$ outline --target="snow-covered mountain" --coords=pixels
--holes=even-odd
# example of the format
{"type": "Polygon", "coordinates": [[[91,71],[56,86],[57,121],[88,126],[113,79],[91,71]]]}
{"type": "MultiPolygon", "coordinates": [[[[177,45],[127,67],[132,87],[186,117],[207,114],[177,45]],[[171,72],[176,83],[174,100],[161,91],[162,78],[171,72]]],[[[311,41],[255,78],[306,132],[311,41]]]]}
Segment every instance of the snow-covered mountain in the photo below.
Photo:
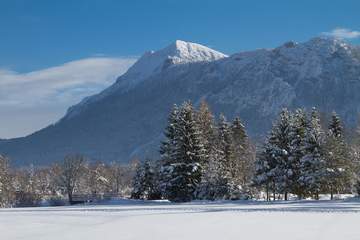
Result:
{"type": "Polygon", "coordinates": [[[62,159],[65,154],[77,152],[85,154],[94,159],[128,161],[131,157],[156,155],[168,113],[174,103],[180,103],[185,100],[192,100],[196,105],[203,97],[207,100],[216,114],[221,112],[230,117],[238,115],[244,120],[251,135],[261,135],[267,131],[276,115],[283,107],[295,108],[316,106],[323,112],[338,111],[348,126],[354,126],[360,112],[360,50],[358,46],[354,46],[337,39],[318,37],[304,43],[288,42],[274,49],[263,49],[239,53],[228,56],[198,44],[178,41],[159,51],[146,53],[123,75],[110,87],[97,95],[89,97],[69,109],[67,114],[57,123],[29,136],[0,143],[0,151],[15,159],[18,164],[28,164],[32,162],[43,164],[62,159]]]}
{"type": "Polygon", "coordinates": [[[197,62],[211,62],[226,57],[226,55],[199,44],[176,40],[174,43],[165,48],[158,51],[151,51],[147,52],[123,75],[118,78],[115,84],[108,88],[104,91],[96,95],[85,98],[81,103],[69,108],[68,112],[65,117],[69,118],[80,112],[90,104],[116,92],[125,92],[135,87],[146,79],[153,75],[157,74],[168,68],[170,68],[177,65],[186,64],[197,62]]]}

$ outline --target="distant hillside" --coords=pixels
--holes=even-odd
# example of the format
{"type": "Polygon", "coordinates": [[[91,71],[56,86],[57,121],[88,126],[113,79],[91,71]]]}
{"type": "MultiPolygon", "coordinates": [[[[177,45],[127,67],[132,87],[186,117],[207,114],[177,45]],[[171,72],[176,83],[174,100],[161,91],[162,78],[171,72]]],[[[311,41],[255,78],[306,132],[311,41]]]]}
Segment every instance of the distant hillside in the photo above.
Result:
{"type": "Polygon", "coordinates": [[[186,100],[192,100],[196,105],[202,97],[207,100],[216,114],[221,112],[230,117],[238,115],[243,119],[251,136],[263,135],[269,128],[277,113],[284,107],[318,107],[320,111],[329,112],[336,110],[348,126],[355,126],[360,110],[360,49],[345,42],[329,38],[315,38],[305,43],[288,42],[275,49],[263,49],[239,53],[228,56],[198,44],[179,41],[159,51],[146,53],[122,76],[110,87],[97,95],[89,97],[69,109],[67,114],[57,123],[29,136],[0,143],[0,152],[7,154],[19,164],[46,164],[62,159],[65,154],[75,152],[83,153],[94,159],[127,161],[133,157],[156,156],[163,129],[166,123],[167,114],[174,103],[180,103],[186,100]]]}

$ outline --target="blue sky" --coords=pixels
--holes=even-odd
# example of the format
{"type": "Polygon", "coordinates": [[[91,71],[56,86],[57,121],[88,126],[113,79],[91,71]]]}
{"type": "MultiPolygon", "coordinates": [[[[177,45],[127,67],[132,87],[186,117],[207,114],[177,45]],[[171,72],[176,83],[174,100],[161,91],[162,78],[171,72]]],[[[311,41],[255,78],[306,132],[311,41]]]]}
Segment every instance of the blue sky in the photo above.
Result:
{"type": "Polygon", "coordinates": [[[274,47],[288,40],[304,41],[325,31],[330,31],[337,27],[353,29],[360,29],[360,1],[353,0],[303,0],[299,1],[279,0],[265,1],[255,0],[251,1],[179,0],[117,0],[65,0],[59,1],[37,0],[0,0],[0,65],[22,72],[45,68],[72,60],[96,55],[117,56],[141,55],[145,50],[161,48],[176,39],[198,42],[212,47],[228,54],[243,50],[264,47],[274,47]]]}
{"type": "Polygon", "coordinates": [[[273,0],[234,1],[228,0],[217,1],[213,0],[141,0],[64,0],[60,1],[38,0],[0,0],[0,114],[8,117],[0,123],[7,128],[0,128],[0,138],[22,136],[41,128],[59,119],[70,105],[74,104],[86,96],[97,92],[108,86],[134,62],[137,56],[148,50],[155,50],[164,47],[177,39],[200,43],[228,54],[250,49],[275,47],[288,40],[303,41],[326,32],[347,38],[355,44],[360,44],[360,1],[352,0],[303,0],[299,1],[273,0]],[[22,90],[25,81],[29,90],[24,94],[22,90]],[[79,74],[80,70],[89,74],[79,74]]]}

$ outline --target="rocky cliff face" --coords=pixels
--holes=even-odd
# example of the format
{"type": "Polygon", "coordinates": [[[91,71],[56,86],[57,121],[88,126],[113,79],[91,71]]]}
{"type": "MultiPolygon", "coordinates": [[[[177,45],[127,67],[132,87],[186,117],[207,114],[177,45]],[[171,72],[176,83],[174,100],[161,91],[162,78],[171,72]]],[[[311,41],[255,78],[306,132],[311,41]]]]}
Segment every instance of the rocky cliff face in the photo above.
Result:
{"type": "Polygon", "coordinates": [[[0,151],[15,159],[17,164],[44,164],[62,159],[66,153],[82,153],[94,159],[128,161],[131,157],[156,155],[168,112],[174,103],[180,103],[185,100],[192,100],[196,105],[203,97],[207,100],[215,113],[223,112],[230,117],[238,115],[243,119],[251,135],[258,136],[266,132],[279,111],[284,107],[294,108],[299,107],[311,108],[315,106],[324,112],[337,111],[343,118],[348,126],[354,126],[357,121],[360,110],[360,48],[341,41],[329,38],[315,38],[303,43],[288,42],[277,48],[243,52],[228,56],[198,44],[178,41],[164,49],[154,52],[148,52],[125,74],[119,78],[115,84],[97,95],[86,98],[80,103],[70,108],[66,116],[57,123],[29,136],[0,143],[0,151]]]}

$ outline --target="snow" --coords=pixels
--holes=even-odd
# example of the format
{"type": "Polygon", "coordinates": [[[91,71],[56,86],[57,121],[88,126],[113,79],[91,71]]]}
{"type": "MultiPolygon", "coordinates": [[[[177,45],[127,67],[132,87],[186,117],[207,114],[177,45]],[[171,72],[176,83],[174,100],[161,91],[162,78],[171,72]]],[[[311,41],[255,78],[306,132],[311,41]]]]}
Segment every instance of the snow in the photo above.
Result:
{"type": "Polygon", "coordinates": [[[116,92],[121,91],[125,92],[136,86],[147,78],[162,71],[168,67],[174,65],[198,62],[211,62],[228,57],[225,54],[196,43],[187,42],[180,40],[176,40],[175,42],[160,50],[156,51],[149,51],[143,54],[143,56],[123,75],[118,78],[117,82],[100,93],[83,99],[80,103],[69,108],[65,117],[64,118],[70,118],[78,114],[91,103],[98,101],[116,92]]]}
{"type": "Polygon", "coordinates": [[[1,239],[11,240],[18,239],[36,240],[41,239],[51,240],[82,239],[90,240],[95,239],[119,239],[123,240],[138,239],[176,240],[185,239],[256,239],[280,240],[285,239],[300,240],[324,239],[331,240],[335,239],[358,240],[360,233],[358,226],[360,214],[360,203],[355,201],[322,201],[284,202],[271,203],[246,201],[230,202],[195,202],[183,204],[173,204],[166,202],[148,202],[124,200],[102,205],[7,209],[0,209],[0,227],[1,239]]]}
{"type": "Polygon", "coordinates": [[[144,79],[155,73],[161,72],[164,68],[168,67],[168,64],[172,65],[181,64],[204,61],[209,62],[217,60],[223,58],[228,57],[224,54],[199,44],[177,40],[172,44],[165,48],[158,51],[150,51],[144,54],[128,71],[125,75],[127,80],[122,81],[126,84],[136,85],[144,79]]]}

